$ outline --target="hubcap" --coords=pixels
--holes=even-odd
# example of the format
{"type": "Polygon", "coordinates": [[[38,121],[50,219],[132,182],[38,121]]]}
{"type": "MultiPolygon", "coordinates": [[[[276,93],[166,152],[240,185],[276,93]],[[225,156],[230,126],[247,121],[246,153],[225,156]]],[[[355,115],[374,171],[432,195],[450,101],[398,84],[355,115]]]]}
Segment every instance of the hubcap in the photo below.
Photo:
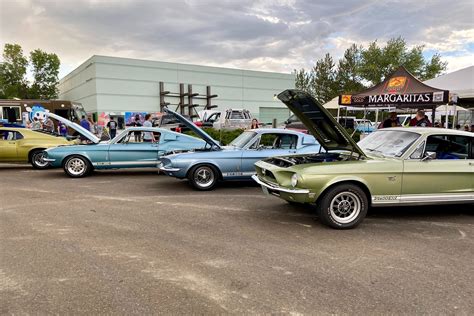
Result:
{"type": "Polygon", "coordinates": [[[86,167],[85,163],[82,159],[78,158],[71,158],[67,163],[67,169],[71,174],[75,175],[79,175],[83,173],[86,167]]]}
{"type": "Polygon", "coordinates": [[[207,187],[211,185],[214,181],[214,172],[208,167],[199,167],[194,174],[194,179],[197,184],[201,187],[207,187]]]}
{"type": "Polygon", "coordinates": [[[33,158],[34,164],[40,167],[44,167],[47,166],[48,162],[44,161],[45,155],[46,154],[44,152],[36,153],[33,158]]]}
{"type": "Polygon", "coordinates": [[[361,202],[359,197],[355,194],[351,192],[341,192],[335,196],[332,200],[330,204],[330,211],[331,215],[337,222],[342,223],[349,223],[356,219],[359,214],[361,210],[361,202]]]}

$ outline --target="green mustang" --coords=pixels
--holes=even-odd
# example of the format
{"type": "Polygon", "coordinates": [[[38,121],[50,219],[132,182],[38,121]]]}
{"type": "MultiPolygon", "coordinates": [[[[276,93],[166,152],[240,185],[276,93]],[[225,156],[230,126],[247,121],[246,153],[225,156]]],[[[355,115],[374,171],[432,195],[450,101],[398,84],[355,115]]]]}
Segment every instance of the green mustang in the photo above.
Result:
{"type": "Polygon", "coordinates": [[[438,128],[388,128],[379,130],[371,134],[356,144],[350,136],[323,106],[308,94],[297,90],[285,90],[277,96],[304,124],[325,150],[318,153],[269,158],[255,163],[257,174],[252,178],[261,185],[264,192],[281,198],[291,203],[316,204],[317,213],[322,223],[338,229],[347,229],[355,227],[362,222],[366,215],[368,207],[435,204],[474,203],[474,133],[438,128]]]}

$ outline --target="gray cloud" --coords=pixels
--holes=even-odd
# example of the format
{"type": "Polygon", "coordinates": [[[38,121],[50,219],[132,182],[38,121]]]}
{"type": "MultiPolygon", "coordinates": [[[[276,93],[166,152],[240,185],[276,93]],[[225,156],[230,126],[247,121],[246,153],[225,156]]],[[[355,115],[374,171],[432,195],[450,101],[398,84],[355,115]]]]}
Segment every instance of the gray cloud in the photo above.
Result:
{"type": "MultiPolygon", "coordinates": [[[[371,1],[367,0],[315,1],[280,0],[266,1],[232,1],[190,0],[186,1],[106,0],[86,0],[64,1],[42,0],[3,0],[0,5],[0,43],[13,42],[21,44],[26,51],[37,48],[58,53],[64,65],[63,73],[78,65],[93,54],[98,54],[181,62],[290,72],[294,68],[309,67],[313,61],[329,52],[336,57],[340,57],[347,46],[354,42],[364,44],[376,39],[383,42],[392,37],[402,36],[412,45],[424,44],[431,52],[454,53],[464,56],[473,54],[474,32],[473,12],[474,6],[470,0],[451,2],[438,0],[428,1],[371,1]]],[[[455,67],[464,65],[458,62],[455,67]]]]}

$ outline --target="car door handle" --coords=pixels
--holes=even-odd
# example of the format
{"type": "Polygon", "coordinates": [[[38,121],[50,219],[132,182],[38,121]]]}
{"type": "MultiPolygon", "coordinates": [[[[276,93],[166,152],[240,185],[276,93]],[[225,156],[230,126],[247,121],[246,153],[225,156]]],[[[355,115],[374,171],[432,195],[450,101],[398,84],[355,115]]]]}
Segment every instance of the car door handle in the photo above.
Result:
{"type": "Polygon", "coordinates": [[[16,144],[16,142],[7,142],[10,144],[16,144]]]}
{"type": "Polygon", "coordinates": [[[473,162],[469,162],[470,167],[471,166],[474,166],[474,163],[473,162]]]}

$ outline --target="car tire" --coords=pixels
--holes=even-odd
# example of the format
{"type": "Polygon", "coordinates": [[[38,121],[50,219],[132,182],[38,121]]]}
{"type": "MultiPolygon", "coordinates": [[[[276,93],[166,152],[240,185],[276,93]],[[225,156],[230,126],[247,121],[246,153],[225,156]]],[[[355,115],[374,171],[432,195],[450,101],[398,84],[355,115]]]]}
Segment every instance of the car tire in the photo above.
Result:
{"type": "Polygon", "coordinates": [[[188,179],[194,188],[201,191],[205,191],[212,190],[216,185],[218,181],[219,174],[215,167],[210,165],[199,165],[192,168],[188,175],[188,179]]]}
{"type": "Polygon", "coordinates": [[[44,161],[43,159],[45,155],[45,154],[44,150],[35,150],[31,152],[30,157],[30,161],[34,169],[46,169],[49,167],[49,163],[44,161]]]}
{"type": "Polygon", "coordinates": [[[66,174],[71,177],[74,178],[78,178],[87,176],[92,171],[92,167],[89,161],[85,158],[84,157],[75,155],[76,156],[71,156],[67,158],[64,164],[63,168],[66,174]]]}
{"type": "Polygon", "coordinates": [[[321,198],[317,203],[317,213],[321,222],[324,224],[336,229],[349,229],[354,228],[360,224],[367,215],[368,207],[368,199],[366,194],[359,186],[352,184],[341,184],[329,189],[321,198]]]}

